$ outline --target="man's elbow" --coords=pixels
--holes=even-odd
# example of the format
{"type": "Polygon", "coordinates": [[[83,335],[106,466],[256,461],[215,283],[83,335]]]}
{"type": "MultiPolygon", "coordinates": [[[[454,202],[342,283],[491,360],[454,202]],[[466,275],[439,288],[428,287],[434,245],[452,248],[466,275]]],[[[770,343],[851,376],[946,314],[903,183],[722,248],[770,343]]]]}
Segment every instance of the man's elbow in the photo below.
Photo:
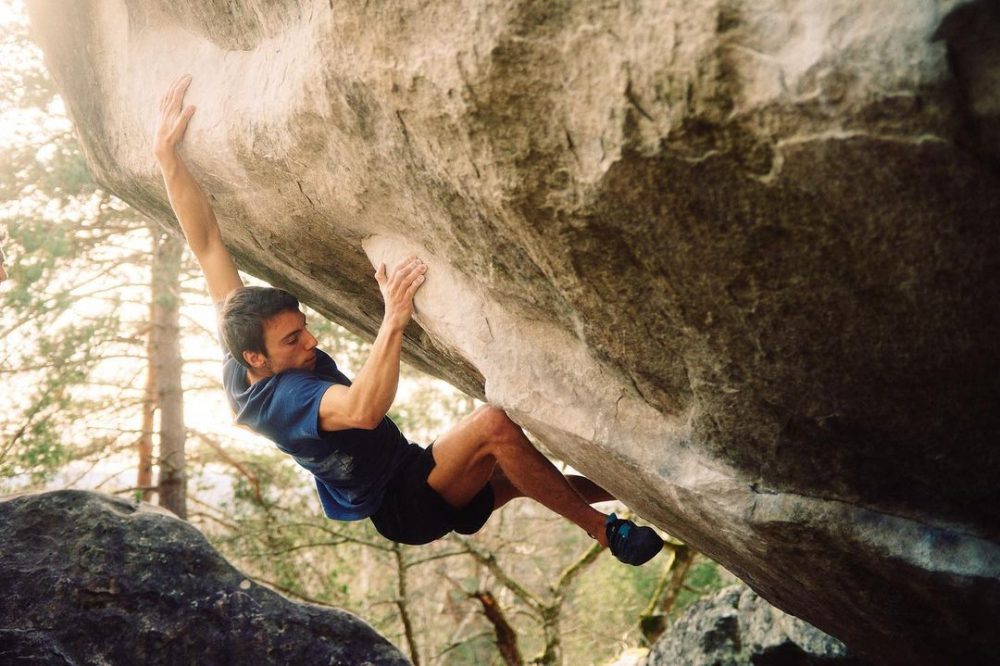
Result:
{"type": "Polygon", "coordinates": [[[382,421],[385,415],[383,414],[371,413],[367,413],[358,417],[357,422],[357,429],[372,430],[377,428],[382,421]]]}
{"type": "Polygon", "coordinates": [[[361,394],[353,391],[354,387],[349,388],[349,395],[353,398],[350,402],[350,408],[349,410],[352,415],[353,427],[358,429],[369,430],[373,430],[378,427],[382,420],[386,415],[385,411],[380,411],[380,406],[376,404],[374,400],[366,399],[361,394]]]}
{"type": "Polygon", "coordinates": [[[378,427],[386,413],[378,413],[378,407],[367,400],[353,388],[335,384],[330,386],[324,395],[319,408],[319,423],[322,430],[327,431],[334,431],[352,429],[372,430],[378,427]]]}
{"type": "Polygon", "coordinates": [[[334,418],[327,421],[331,427],[323,429],[331,429],[335,430],[346,429],[375,430],[381,422],[384,415],[379,415],[374,413],[361,411],[343,413],[339,418],[334,418]]]}

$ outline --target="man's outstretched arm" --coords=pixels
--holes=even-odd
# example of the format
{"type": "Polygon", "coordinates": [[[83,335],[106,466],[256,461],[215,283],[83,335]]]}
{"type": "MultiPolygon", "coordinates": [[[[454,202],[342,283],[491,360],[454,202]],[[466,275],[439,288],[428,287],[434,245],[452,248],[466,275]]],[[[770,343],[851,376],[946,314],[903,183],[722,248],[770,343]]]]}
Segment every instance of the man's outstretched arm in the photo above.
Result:
{"type": "Polygon", "coordinates": [[[219,227],[213,210],[205,193],[192,176],[177,151],[178,144],[183,140],[189,121],[195,110],[193,106],[182,107],[184,95],[191,81],[190,74],[176,79],[160,100],[160,115],[154,142],[154,152],[162,173],[171,205],[188,242],[204,273],[213,302],[223,301],[229,293],[244,285],[228,250],[223,243],[219,227]]]}

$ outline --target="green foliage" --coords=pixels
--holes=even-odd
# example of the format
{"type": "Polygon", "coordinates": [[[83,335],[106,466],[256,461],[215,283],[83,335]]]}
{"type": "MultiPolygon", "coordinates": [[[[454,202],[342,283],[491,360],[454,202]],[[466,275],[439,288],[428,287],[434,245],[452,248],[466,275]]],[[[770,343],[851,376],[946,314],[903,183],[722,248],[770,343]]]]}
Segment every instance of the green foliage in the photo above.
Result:
{"type": "Polygon", "coordinates": [[[640,567],[630,567],[625,569],[624,573],[630,580],[630,585],[639,599],[648,600],[653,594],[661,574],[663,565],[667,560],[668,555],[665,552],[656,559],[652,565],[640,567]]]}
{"type": "Polygon", "coordinates": [[[0,226],[7,227],[0,240],[8,257],[9,280],[0,285],[0,374],[8,390],[0,393],[0,489],[29,487],[52,481],[67,463],[112,456],[130,443],[129,430],[134,429],[143,388],[129,359],[143,357],[136,349],[148,307],[141,305],[150,256],[146,220],[96,187],[57,94],[43,67],[40,51],[27,38],[27,20],[22,17],[0,27],[0,47],[6,67],[0,73],[0,123],[8,129],[0,146],[0,226]]]}
{"type": "Polygon", "coordinates": [[[42,63],[41,55],[37,46],[30,41],[28,21],[22,6],[11,9],[20,9],[10,22],[0,26],[0,58],[6,65],[0,75],[0,113],[11,107],[20,108],[47,108],[53,101],[56,96],[55,88],[42,63]]]}
{"type": "Polygon", "coordinates": [[[704,596],[709,595],[731,584],[732,580],[724,580],[721,569],[718,564],[699,553],[695,558],[690,570],[685,580],[685,585],[679,594],[670,614],[671,619],[675,619],[681,615],[688,606],[704,596]]]}
{"type": "Polygon", "coordinates": [[[33,484],[50,480],[55,472],[72,459],[73,451],[65,445],[65,435],[80,411],[95,406],[89,401],[82,400],[73,395],[72,388],[86,381],[88,368],[99,354],[101,346],[107,342],[104,335],[111,327],[114,317],[109,317],[78,325],[68,325],[59,329],[58,336],[38,338],[37,347],[40,372],[27,397],[25,408],[19,412],[19,422],[3,450],[13,454],[0,458],[0,475],[8,479],[27,476],[33,484]]]}

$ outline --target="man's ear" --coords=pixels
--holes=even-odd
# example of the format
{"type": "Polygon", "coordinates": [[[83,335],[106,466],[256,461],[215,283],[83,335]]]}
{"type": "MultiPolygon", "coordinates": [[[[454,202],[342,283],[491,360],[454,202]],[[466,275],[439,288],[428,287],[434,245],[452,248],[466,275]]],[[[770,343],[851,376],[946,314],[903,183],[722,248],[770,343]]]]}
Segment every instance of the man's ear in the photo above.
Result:
{"type": "Polygon", "coordinates": [[[267,359],[266,355],[259,352],[243,350],[242,354],[244,359],[253,369],[259,369],[265,366],[267,359]]]}

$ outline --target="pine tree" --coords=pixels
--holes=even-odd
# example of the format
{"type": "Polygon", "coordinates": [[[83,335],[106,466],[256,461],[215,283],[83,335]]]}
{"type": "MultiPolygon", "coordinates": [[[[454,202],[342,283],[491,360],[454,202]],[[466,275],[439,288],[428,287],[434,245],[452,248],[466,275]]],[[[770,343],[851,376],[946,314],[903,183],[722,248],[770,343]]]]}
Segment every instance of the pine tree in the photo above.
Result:
{"type": "MultiPolygon", "coordinates": [[[[40,51],[29,41],[24,19],[5,25],[0,42],[5,63],[15,63],[0,74],[0,117],[5,126],[15,128],[7,137],[0,166],[0,220],[6,221],[10,280],[4,286],[0,316],[0,370],[7,388],[0,413],[0,472],[8,488],[38,485],[60,476],[72,483],[71,462],[79,476],[100,467],[100,462],[138,445],[140,470],[151,470],[148,449],[152,442],[152,414],[160,411],[160,502],[180,515],[184,515],[184,440],[178,312],[183,243],[99,188],[93,181],[56,92],[41,63],[40,51]],[[156,367],[154,402],[137,385],[137,368],[156,367]],[[134,422],[145,406],[147,413],[136,439],[134,422]],[[147,319],[144,304],[151,302],[154,318],[147,319]]],[[[139,478],[143,494],[149,494],[149,478],[139,478]]]]}

